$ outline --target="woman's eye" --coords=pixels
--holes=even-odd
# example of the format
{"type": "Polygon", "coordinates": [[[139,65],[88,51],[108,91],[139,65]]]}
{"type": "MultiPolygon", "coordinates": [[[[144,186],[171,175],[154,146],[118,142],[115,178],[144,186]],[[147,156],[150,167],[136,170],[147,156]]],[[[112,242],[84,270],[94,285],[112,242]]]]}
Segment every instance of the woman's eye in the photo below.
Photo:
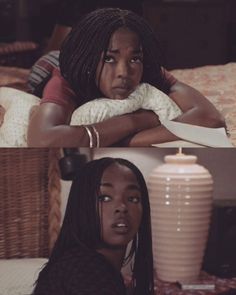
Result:
{"type": "Polygon", "coordinates": [[[107,202],[111,201],[111,197],[107,195],[100,195],[99,197],[98,195],[98,200],[101,202],[107,202]]]}
{"type": "Polygon", "coordinates": [[[135,57],[134,56],[131,60],[131,63],[142,63],[143,62],[143,58],[139,56],[135,57]]]}
{"type": "Polygon", "coordinates": [[[106,63],[110,63],[114,62],[114,58],[111,56],[105,56],[104,59],[105,64],[106,63]]]}
{"type": "Polygon", "coordinates": [[[128,198],[129,201],[133,203],[140,203],[140,197],[138,197],[132,196],[128,198]]]}

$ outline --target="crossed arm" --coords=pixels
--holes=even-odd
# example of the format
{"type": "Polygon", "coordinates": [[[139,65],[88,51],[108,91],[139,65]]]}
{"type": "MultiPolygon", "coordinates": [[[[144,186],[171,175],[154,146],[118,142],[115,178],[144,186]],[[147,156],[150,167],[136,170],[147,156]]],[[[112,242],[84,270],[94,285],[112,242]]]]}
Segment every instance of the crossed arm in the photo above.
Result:
{"type": "MultiPolygon", "coordinates": [[[[169,95],[173,99],[183,112],[184,113],[173,120],[179,122],[187,123],[200,126],[215,128],[223,127],[227,128],[223,117],[215,107],[199,92],[195,89],[183,83],[178,81],[171,87],[171,91],[169,95]]],[[[161,143],[171,141],[178,140],[178,138],[164,127],[165,126],[159,124],[158,126],[140,132],[130,137],[127,143],[130,146],[148,146],[154,143],[161,143]]]]}
{"type": "MultiPolygon", "coordinates": [[[[80,147],[89,146],[89,139],[84,127],[80,126],[69,126],[70,119],[75,107],[73,104],[69,110],[57,104],[53,103],[42,103],[31,117],[28,132],[28,145],[34,147],[80,147]]],[[[118,142],[122,142],[130,146],[149,146],[154,143],[159,143],[176,140],[178,138],[161,125],[157,116],[151,111],[140,110],[133,113],[117,116],[99,123],[93,124],[99,132],[101,146],[109,146],[114,145],[118,142]]],[[[184,113],[176,118],[175,121],[188,123],[203,126],[215,128],[225,126],[224,120],[220,114],[212,104],[201,94],[196,90],[185,84],[177,81],[171,88],[170,96],[177,104],[184,113]]]]}

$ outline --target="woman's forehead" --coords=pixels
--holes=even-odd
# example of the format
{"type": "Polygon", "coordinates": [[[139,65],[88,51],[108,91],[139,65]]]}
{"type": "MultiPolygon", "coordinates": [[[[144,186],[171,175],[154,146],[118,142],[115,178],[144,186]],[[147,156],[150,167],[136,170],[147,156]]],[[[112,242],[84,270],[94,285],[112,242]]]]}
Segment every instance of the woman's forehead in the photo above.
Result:
{"type": "Polygon", "coordinates": [[[102,175],[101,180],[101,184],[105,184],[103,183],[110,184],[115,184],[116,182],[120,182],[134,184],[138,186],[139,186],[136,175],[134,173],[130,168],[124,165],[120,165],[119,163],[113,163],[105,169],[102,175]]]}
{"type": "Polygon", "coordinates": [[[111,36],[108,47],[108,50],[117,50],[124,47],[128,48],[129,47],[134,49],[132,50],[141,50],[141,41],[139,35],[135,32],[126,27],[122,27],[118,29],[111,35],[111,36]]]}

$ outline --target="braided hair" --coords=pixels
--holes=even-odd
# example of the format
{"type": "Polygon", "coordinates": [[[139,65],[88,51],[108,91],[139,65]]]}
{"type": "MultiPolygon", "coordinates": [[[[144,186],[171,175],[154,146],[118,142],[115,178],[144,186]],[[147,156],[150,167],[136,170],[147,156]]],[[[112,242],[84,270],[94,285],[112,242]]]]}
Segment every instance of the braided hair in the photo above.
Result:
{"type": "Polygon", "coordinates": [[[63,224],[58,238],[56,242],[46,267],[41,271],[40,275],[45,276],[50,266],[67,251],[75,247],[86,249],[96,250],[102,243],[100,217],[98,207],[98,197],[102,175],[106,168],[115,163],[128,167],[135,175],[141,191],[142,217],[140,227],[138,232],[133,240],[130,250],[124,262],[130,261],[134,257],[134,262],[132,266],[133,276],[133,284],[134,290],[133,294],[138,295],[154,295],[152,246],[151,231],[150,210],[148,193],[145,181],[141,172],[136,166],[127,160],[124,159],[107,157],[89,162],[83,167],[74,180],[71,187],[63,224]]]}
{"type": "Polygon", "coordinates": [[[74,26],[62,45],[59,58],[61,73],[63,77],[67,80],[78,97],[80,104],[101,96],[101,93],[96,84],[96,72],[102,53],[107,51],[110,39],[113,33],[120,28],[124,27],[136,33],[139,37],[143,51],[143,61],[144,65],[143,74],[141,82],[146,82],[156,87],[166,93],[168,93],[170,86],[163,73],[161,66],[161,62],[163,59],[159,43],[154,32],[146,21],[138,15],[130,11],[117,8],[106,8],[93,11],[85,16],[74,26]]]}

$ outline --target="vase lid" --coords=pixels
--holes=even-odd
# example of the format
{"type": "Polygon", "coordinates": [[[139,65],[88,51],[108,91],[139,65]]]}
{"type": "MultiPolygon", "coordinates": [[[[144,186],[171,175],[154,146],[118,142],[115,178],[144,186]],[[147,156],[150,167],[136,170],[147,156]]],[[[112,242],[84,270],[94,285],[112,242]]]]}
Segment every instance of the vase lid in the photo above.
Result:
{"type": "Polygon", "coordinates": [[[186,155],[182,153],[178,153],[174,155],[168,155],[164,157],[165,162],[169,164],[192,164],[196,163],[197,159],[198,158],[194,155],[186,155]]]}

